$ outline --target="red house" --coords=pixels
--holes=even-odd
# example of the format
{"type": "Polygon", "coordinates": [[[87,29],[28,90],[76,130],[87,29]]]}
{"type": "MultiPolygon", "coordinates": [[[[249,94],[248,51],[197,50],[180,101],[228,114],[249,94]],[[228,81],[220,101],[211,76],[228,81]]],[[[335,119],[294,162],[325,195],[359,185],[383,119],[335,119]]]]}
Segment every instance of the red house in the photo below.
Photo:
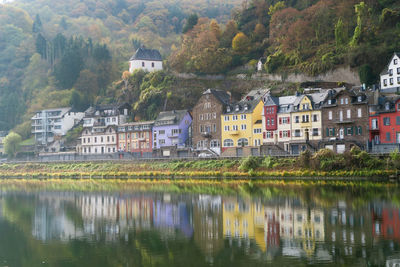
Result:
{"type": "Polygon", "coordinates": [[[153,141],[152,129],[154,122],[152,121],[148,121],[146,122],[141,122],[127,123],[119,125],[118,130],[118,151],[131,153],[135,157],[152,157],[153,145],[152,147],[153,141]]]}
{"type": "MultiPolygon", "coordinates": [[[[278,126],[277,115],[279,102],[279,98],[271,96],[269,94],[264,97],[264,107],[262,116],[263,120],[263,135],[264,143],[267,143],[273,141],[274,133],[277,130],[278,126]]],[[[279,122],[280,124],[283,122],[279,122]]]]}
{"type": "Polygon", "coordinates": [[[390,97],[386,97],[379,100],[380,103],[372,107],[371,106],[369,122],[370,136],[369,138],[373,145],[377,145],[400,144],[400,97],[388,98],[390,97]]]}

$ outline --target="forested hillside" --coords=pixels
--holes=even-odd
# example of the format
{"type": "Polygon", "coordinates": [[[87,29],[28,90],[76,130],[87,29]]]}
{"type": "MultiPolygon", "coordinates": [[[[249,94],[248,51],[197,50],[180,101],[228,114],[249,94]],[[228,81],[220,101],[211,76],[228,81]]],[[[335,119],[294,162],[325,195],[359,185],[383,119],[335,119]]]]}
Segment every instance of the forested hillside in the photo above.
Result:
{"type": "Polygon", "coordinates": [[[232,20],[224,25],[219,24],[206,18],[200,18],[197,24],[183,36],[181,44],[170,58],[170,63],[173,68],[181,72],[218,73],[223,73],[246,63],[255,64],[254,60],[264,56],[266,59],[265,70],[270,73],[301,72],[313,75],[318,74],[343,65],[361,69],[366,75],[363,82],[372,83],[385,65],[393,52],[400,49],[400,2],[396,0],[290,0],[283,1],[269,0],[251,0],[243,9],[233,13],[232,20]]]}
{"type": "Polygon", "coordinates": [[[122,72],[128,68],[128,61],[138,46],[142,44],[159,50],[165,57],[169,55],[171,47],[178,44],[188,17],[192,14],[214,18],[221,22],[227,22],[233,8],[240,5],[241,0],[149,0],[105,0],[101,1],[81,0],[62,1],[46,0],[33,1],[27,0],[16,0],[0,6],[0,130],[8,130],[18,125],[17,130],[26,138],[30,132],[30,124],[29,119],[33,112],[38,109],[72,105],[80,109],[88,105],[102,101],[114,101],[114,91],[107,92],[112,82],[120,79],[122,72]]]}
{"type": "MultiPolygon", "coordinates": [[[[372,85],[394,51],[400,50],[400,2],[395,0],[271,0],[105,0],[99,1],[85,0],[18,0],[0,5],[0,131],[15,128],[26,139],[30,133],[30,117],[35,110],[70,105],[81,110],[92,104],[129,100],[136,119],[151,119],[165,107],[191,107],[204,86],[219,85],[213,82],[181,81],[171,75],[170,71],[210,74],[224,74],[237,73],[237,68],[245,65],[254,67],[259,57],[266,57],[265,72],[273,73],[301,72],[314,75],[342,66],[349,66],[360,71],[362,81],[372,85]],[[141,44],[160,50],[166,61],[167,72],[153,74],[137,73],[128,76],[128,59],[141,44]]],[[[234,87],[219,83],[223,89],[234,87]]]]}

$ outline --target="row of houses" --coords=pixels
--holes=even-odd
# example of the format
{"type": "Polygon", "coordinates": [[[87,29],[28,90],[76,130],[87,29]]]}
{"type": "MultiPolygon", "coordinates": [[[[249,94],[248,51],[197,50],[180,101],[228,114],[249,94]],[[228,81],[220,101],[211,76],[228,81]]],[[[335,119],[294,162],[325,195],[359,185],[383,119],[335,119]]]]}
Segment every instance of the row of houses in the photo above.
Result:
{"type": "MultiPolygon", "coordinates": [[[[373,152],[388,152],[398,148],[400,141],[400,98],[395,94],[387,94],[388,87],[381,90],[366,90],[362,87],[350,88],[341,87],[330,89],[306,89],[301,93],[278,97],[271,94],[269,89],[256,89],[251,91],[238,101],[233,100],[230,93],[222,90],[210,89],[205,91],[191,110],[175,110],[161,112],[154,121],[136,122],[129,122],[130,105],[125,103],[92,107],[84,112],[76,112],[70,108],[64,108],[38,111],[32,119],[32,132],[35,136],[36,142],[44,147],[53,147],[52,151],[57,152],[55,144],[70,130],[83,122],[83,131],[77,143],[76,150],[80,155],[94,155],[128,153],[134,157],[236,156],[290,154],[296,155],[306,150],[316,151],[322,148],[328,148],[338,153],[342,153],[354,146],[373,152]]],[[[131,66],[153,65],[146,61],[160,59],[156,51],[140,48],[131,60],[131,66]]],[[[400,59],[396,52],[381,79],[383,88],[389,77],[393,76],[400,59]]]]}

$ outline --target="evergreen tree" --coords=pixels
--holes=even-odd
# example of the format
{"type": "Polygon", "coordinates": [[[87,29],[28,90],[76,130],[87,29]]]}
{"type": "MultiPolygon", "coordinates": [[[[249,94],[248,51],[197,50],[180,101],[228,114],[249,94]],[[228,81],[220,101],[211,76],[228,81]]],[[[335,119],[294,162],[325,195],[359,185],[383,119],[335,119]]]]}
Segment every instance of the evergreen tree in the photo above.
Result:
{"type": "Polygon", "coordinates": [[[32,30],[33,33],[38,33],[42,32],[43,28],[41,20],[39,14],[37,14],[33,23],[32,30]]]}

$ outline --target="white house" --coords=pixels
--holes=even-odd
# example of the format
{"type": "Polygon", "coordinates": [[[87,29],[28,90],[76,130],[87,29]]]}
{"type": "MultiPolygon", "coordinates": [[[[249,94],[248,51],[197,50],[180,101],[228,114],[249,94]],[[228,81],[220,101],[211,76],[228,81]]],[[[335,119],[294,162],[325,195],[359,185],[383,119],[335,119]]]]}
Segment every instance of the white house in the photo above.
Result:
{"type": "Polygon", "coordinates": [[[396,52],[398,53],[394,53],[388,65],[382,72],[380,76],[380,87],[383,93],[394,93],[399,91],[400,87],[400,53],[396,52]]]}
{"type": "Polygon", "coordinates": [[[45,146],[53,142],[55,136],[65,136],[67,132],[81,121],[84,116],[83,112],[74,112],[70,106],[65,108],[49,109],[45,110],[37,111],[35,115],[31,118],[32,122],[32,132],[34,135],[37,143],[45,146]]]}
{"type": "Polygon", "coordinates": [[[126,122],[128,115],[130,106],[127,104],[121,104],[119,105],[106,105],[91,107],[85,112],[85,116],[83,119],[83,131],[81,137],[81,143],[77,148],[78,153],[85,155],[108,154],[117,152],[117,126],[126,122]]]}
{"type": "Polygon", "coordinates": [[[135,54],[131,57],[130,62],[129,72],[132,73],[136,70],[138,69],[142,69],[149,72],[162,70],[163,68],[162,56],[158,50],[148,49],[143,46],[138,49],[137,50],[135,54]]]}
{"type": "Polygon", "coordinates": [[[264,70],[264,65],[266,61],[266,58],[262,57],[263,58],[260,58],[257,64],[257,71],[260,72],[264,70]]]}

